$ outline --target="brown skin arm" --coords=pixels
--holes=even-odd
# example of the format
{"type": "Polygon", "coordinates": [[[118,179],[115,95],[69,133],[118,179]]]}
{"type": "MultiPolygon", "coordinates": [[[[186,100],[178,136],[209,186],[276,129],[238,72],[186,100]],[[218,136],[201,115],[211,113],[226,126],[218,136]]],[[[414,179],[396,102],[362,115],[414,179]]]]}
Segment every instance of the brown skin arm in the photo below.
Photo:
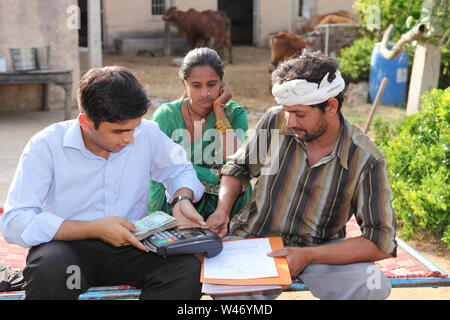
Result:
{"type": "Polygon", "coordinates": [[[240,193],[242,186],[240,180],[234,177],[230,176],[222,175],[221,180],[220,189],[218,199],[218,204],[213,214],[209,216],[206,222],[207,226],[213,231],[217,233],[220,237],[224,237],[227,232],[227,227],[232,207],[235,201],[240,193]]]}
{"type": "Polygon", "coordinates": [[[297,277],[303,269],[307,267],[310,264],[348,264],[362,262],[367,262],[376,261],[392,257],[392,256],[383,252],[371,241],[361,236],[334,243],[315,247],[293,248],[286,248],[273,251],[267,255],[274,257],[286,257],[287,259],[290,271],[292,277],[297,277]]]}
{"type": "Polygon", "coordinates": [[[111,216],[106,218],[90,221],[77,221],[65,220],[60,226],[53,239],[54,240],[61,240],[65,241],[89,239],[90,238],[98,238],[116,247],[128,245],[132,245],[141,250],[148,252],[148,249],[138,240],[134,237],[130,231],[137,231],[134,224],[121,217],[111,216]]]}

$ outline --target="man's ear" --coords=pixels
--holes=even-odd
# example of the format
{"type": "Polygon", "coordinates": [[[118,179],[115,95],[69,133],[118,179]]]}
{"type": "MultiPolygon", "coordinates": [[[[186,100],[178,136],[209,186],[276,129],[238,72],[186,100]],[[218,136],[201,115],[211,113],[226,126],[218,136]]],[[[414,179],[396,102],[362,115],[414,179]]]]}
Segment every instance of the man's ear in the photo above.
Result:
{"type": "Polygon", "coordinates": [[[328,100],[328,104],[325,110],[326,110],[327,115],[332,116],[333,116],[337,113],[338,109],[339,102],[338,101],[336,98],[329,98],[328,100]]]}
{"type": "Polygon", "coordinates": [[[85,113],[81,113],[78,118],[79,123],[83,130],[88,131],[89,131],[91,126],[90,125],[90,120],[85,113]]]}

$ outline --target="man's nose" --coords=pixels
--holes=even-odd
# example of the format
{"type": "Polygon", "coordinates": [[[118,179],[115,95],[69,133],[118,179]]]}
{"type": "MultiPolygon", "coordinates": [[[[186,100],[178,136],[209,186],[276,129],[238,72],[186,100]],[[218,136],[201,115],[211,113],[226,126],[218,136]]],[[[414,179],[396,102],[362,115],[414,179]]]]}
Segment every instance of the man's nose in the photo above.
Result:
{"type": "Polygon", "coordinates": [[[130,133],[126,133],[124,137],[124,142],[126,143],[130,143],[134,142],[134,136],[133,132],[128,132],[130,133]]]}
{"type": "Polygon", "coordinates": [[[295,115],[292,114],[288,112],[286,112],[286,127],[290,128],[295,127],[296,127],[296,119],[295,115]]]}

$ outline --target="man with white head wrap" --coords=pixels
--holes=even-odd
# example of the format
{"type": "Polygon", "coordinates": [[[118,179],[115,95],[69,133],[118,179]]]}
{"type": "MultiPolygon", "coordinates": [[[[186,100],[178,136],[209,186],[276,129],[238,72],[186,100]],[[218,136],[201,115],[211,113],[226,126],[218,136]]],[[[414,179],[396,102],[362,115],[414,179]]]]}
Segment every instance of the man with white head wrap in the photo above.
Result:
{"type": "MultiPolygon", "coordinates": [[[[247,207],[235,216],[230,223],[230,234],[246,238],[277,236],[282,237],[286,249],[273,251],[268,255],[276,257],[286,256],[292,278],[297,278],[305,283],[313,295],[322,299],[386,299],[390,292],[390,284],[387,278],[372,262],[396,256],[395,226],[396,220],[391,204],[391,192],[386,169],[386,160],[374,144],[360,129],[346,121],[340,112],[345,85],[334,59],[321,54],[304,53],[285,62],[272,73],[273,94],[280,106],[269,109],[256,125],[255,132],[228,161],[221,171],[222,178],[217,209],[218,214],[228,214],[235,199],[253,177],[258,179],[247,207]],[[346,240],[346,223],[354,215],[361,229],[363,235],[346,240]]],[[[234,298],[275,298],[281,291],[273,291],[260,295],[252,294],[229,297],[234,298]]]]}

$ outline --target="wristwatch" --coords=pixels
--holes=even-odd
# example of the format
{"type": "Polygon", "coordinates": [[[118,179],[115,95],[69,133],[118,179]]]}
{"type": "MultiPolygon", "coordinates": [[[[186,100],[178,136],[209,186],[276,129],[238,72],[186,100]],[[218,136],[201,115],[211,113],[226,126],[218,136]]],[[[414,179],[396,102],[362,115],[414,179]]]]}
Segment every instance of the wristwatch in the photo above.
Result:
{"type": "Polygon", "coordinates": [[[176,203],[182,200],[189,200],[193,205],[193,201],[190,197],[181,195],[176,197],[175,197],[171,203],[172,208],[174,207],[176,203]]]}

